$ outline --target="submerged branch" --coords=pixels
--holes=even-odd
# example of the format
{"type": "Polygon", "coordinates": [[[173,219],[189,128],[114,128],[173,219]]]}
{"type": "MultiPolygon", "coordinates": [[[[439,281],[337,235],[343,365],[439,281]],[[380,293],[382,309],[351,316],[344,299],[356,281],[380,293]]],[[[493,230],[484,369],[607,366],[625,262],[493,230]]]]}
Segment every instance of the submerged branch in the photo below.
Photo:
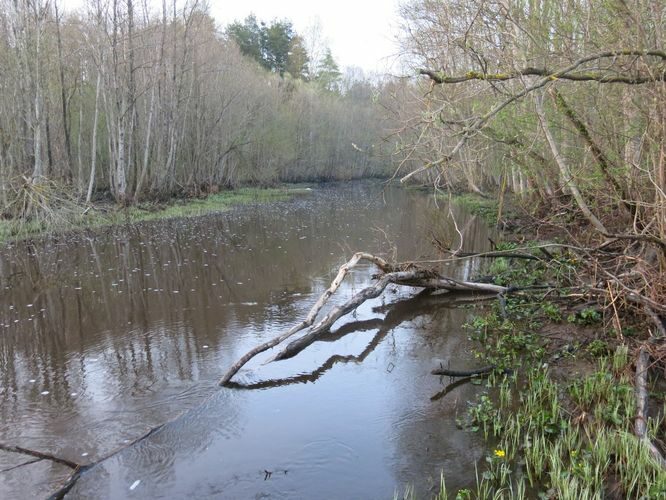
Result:
{"type": "Polygon", "coordinates": [[[47,453],[17,446],[12,446],[0,443],[0,450],[32,456],[40,460],[48,460],[68,467],[73,469],[77,469],[81,467],[81,464],[47,453]]]}
{"type": "Polygon", "coordinates": [[[497,368],[493,365],[482,367],[482,368],[470,370],[452,370],[441,367],[437,369],[432,370],[430,374],[437,375],[455,377],[469,377],[479,375],[489,374],[497,368]]]}

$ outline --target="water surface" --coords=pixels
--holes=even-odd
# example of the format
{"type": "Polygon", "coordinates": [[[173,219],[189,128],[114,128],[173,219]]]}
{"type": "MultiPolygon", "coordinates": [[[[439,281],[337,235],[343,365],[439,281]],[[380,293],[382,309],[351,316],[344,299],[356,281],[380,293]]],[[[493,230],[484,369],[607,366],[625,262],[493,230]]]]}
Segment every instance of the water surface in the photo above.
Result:
{"type": "MultiPolygon", "coordinates": [[[[359,249],[404,259],[437,258],[430,241],[432,229],[456,246],[458,240],[447,205],[437,205],[430,195],[366,183],[325,186],[292,201],[242,207],[227,213],[189,219],[155,222],[36,243],[11,245],[0,253],[0,357],[0,442],[45,451],[83,464],[96,462],[159,424],[170,422],[150,437],[119,452],[82,475],[69,498],[390,498],[411,483],[421,496],[429,496],[438,486],[442,470],[451,489],[470,485],[475,463],[486,451],[477,436],[458,430],[455,421],[479,388],[464,384],[440,399],[430,400],[450,382],[428,374],[440,362],[455,368],[475,366],[462,324],[474,312],[448,297],[417,295],[418,290],[392,288],[335,325],[330,335],[290,360],[262,365],[270,353],[252,362],[236,376],[237,387],[218,389],[215,382],[242,353],[300,321],[346,259],[359,249]]],[[[17,467],[31,458],[0,451],[0,474],[0,498],[47,496],[68,476],[68,468],[43,461],[17,467]]],[[[453,209],[467,250],[487,250],[489,234],[481,221],[453,209]]],[[[364,265],[352,273],[334,300],[342,301],[369,284],[375,269],[364,265]]],[[[463,267],[444,267],[445,273],[469,278],[477,265],[471,260],[463,267]]]]}

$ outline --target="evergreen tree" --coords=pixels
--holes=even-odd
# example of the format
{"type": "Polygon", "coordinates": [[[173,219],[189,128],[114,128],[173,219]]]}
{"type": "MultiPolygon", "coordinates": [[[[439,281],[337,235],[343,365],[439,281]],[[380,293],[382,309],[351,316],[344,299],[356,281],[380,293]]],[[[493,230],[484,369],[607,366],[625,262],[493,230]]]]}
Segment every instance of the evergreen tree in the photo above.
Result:
{"type": "Polygon", "coordinates": [[[228,26],[226,32],[227,36],[235,41],[238,45],[242,53],[254,59],[266,68],[267,66],[263,56],[263,22],[261,27],[255,16],[251,14],[241,23],[237,21],[228,26]]]}
{"type": "Polygon", "coordinates": [[[292,38],[287,65],[287,70],[294,78],[298,78],[304,80],[308,80],[308,67],[310,62],[310,58],[304,45],[303,39],[300,35],[296,35],[292,38]]]}
{"type": "Polygon", "coordinates": [[[330,92],[340,92],[341,73],[337,64],[332,55],[330,48],[327,48],[323,58],[317,69],[316,80],[322,88],[330,92]]]}
{"type": "Polygon", "coordinates": [[[294,32],[292,23],[287,20],[274,20],[269,24],[258,22],[254,15],[250,15],[242,23],[234,22],[227,27],[226,33],[228,37],[236,41],[242,53],[252,58],[265,68],[282,76],[287,72],[291,73],[293,77],[305,79],[307,73],[306,69],[309,59],[301,37],[294,32]]]}

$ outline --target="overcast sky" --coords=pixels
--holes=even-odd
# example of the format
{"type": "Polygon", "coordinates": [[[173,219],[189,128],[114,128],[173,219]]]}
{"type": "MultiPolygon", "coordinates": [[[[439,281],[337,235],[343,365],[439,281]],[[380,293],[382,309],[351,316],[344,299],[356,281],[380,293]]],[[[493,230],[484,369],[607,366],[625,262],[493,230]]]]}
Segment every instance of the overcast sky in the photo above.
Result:
{"type": "MultiPolygon", "coordinates": [[[[393,69],[398,49],[394,41],[397,31],[398,20],[397,11],[399,0],[209,0],[211,13],[222,27],[235,20],[242,20],[253,12],[260,20],[270,21],[275,18],[292,20],[296,32],[303,34],[317,21],[322,29],[325,38],[341,68],[348,66],[358,66],[367,71],[385,72],[393,69]]],[[[84,0],[59,0],[67,9],[83,6],[84,0]]],[[[154,0],[150,3],[161,4],[154,0]]]]}

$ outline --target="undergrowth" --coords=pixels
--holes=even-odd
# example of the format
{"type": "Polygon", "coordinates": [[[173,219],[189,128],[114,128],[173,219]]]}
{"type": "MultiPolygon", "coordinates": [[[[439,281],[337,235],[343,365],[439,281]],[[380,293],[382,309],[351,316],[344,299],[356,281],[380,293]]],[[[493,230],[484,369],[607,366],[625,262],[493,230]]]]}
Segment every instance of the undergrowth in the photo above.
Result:
{"type": "Polygon", "coordinates": [[[286,200],[295,195],[310,192],[305,188],[241,188],[211,195],[205,198],[178,200],[168,204],[143,204],[121,208],[113,206],[86,206],[69,197],[65,196],[51,184],[43,184],[18,190],[5,208],[4,218],[0,220],[0,243],[12,240],[77,229],[92,228],[154,220],[184,217],[190,217],[225,211],[234,206],[244,204],[286,200]]]}
{"type": "MultiPolygon", "coordinates": [[[[484,315],[475,317],[465,326],[478,346],[476,353],[481,365],[492,364],[498,369],[486,379],[485,390],[469,406],[467,414],[457,422],[467,431],[483,433],[491,450],[477,467],[475,488],[448,493],[443,479],[438,499],[540,498],[545,499],[666,498],[666,472],[649,452],[648,446],[633,435],[636,404],[630,351],[626,344],[617,340],[615,333],[591,340],[575,339],[564,345],[541,334],[544,325],[560,323],[572,329],[591,328],[603,332],[603,312],[592,306],[568,312],[550,292],[542,294],[526,293],[511,294],[499,301],[484,315]],[[586,364],[582,374],[558,373],[558,365],[563,359],[586,364]]],[[[560,293],[567,293],[578,265],[571,256],[561,252],[552,262],[496,259],[487,269],[497,284],[525,287],[546,283],[556,284],[560,293]]],[[[662,397],[655,417],[648,419],[648,436],[657,442],[666,440],[665,404],[662,397]]]]}

